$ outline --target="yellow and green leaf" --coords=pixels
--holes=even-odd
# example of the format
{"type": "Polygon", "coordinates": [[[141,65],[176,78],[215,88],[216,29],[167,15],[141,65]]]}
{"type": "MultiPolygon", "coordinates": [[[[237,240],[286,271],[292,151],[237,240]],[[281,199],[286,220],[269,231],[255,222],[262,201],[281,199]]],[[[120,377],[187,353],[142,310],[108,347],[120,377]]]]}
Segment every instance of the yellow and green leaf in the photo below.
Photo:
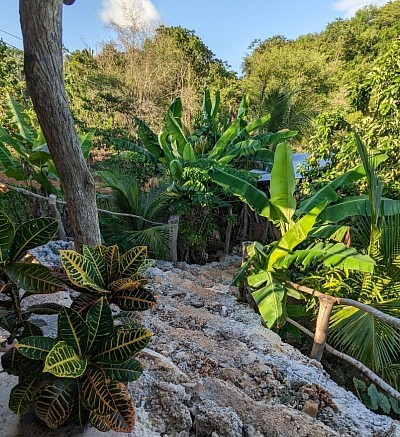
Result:
{"type": "Polygon", "coordinates": [[[66,342],[69,346],[73,347],[77,354],[81,356],[87,351],[89,336],[89,328],[87,324],[79,314],[78,312],[70,308],[64,307],[60,312],[58,318],[58,335],[59,339],[66,342]]]}
{"type": "Polygon", "coordinates": [[[24,415],[29,409],[30,405],[32,401],[32,397],[34,389],[38,382],[36,379],[31,379],[29,378],[18,384],[11,390],[9,401],[9,409],[14,413],[19,416],[24,415]]]}
{"type": "Polygon", "coordinates": [[[93,271],[95,282],[104,288],[107,288],[106,284],[107,280],[107,264],[105,258],[97,247],[93,248],[83,245],[82,251],[84,256],[87,258],[93,267],[93,271]]]}
{"type": "Polygon", "coordinates": [[[43,387],[36,391],[33,397],[34,410],[36,415],[49,427],[53,429],[57,428],[67,420],[70,415],[72,407],[72,403],[76,387],[76,382],[72,379],[59,379],[54,382],[43,387]]]}
{"type": "Polygon", "coordinates": [[[107,379],[105,373],[100,369],[92,367],[88,369],[81,381],[81,385],[82,401],[87,409],[99,415],[107,415],[112,413],[116,409],[107,385],[107,379]]]}
{"type": "Polygon", "coordinates": [[[87,314],[86,318],[86,322],[88,326],[88,351],[101,344],[109,338],[113,333],[114,328],[111,309],[106,299],[105,298],[101,298],[90,308],[87,314]]]}
{"type": "Polygon", "coordinates": [[[45,363],[44,372],[48,372],[56,376],[63,378],[78,378],[85,372],[87,365],[87,358],[77,355],[73,347],[69,346],[65,341],[58,341],[56,344],[47,355],[45,363]]]}
{"type": "Polygon", "coordinates": [[[18,342],[15,347],[22,355],[28,358],[36,360],[44,360],[47,356],[50,351],[56,343],[55,339],[48,337],[36,336],[32,336],[23,339],[18,342]]]}
{"type": "Polygon", "coordinates": [[[113,363],[106,364],[102,364],[102,368],[105,372],[107,377],[113,380],[124,382],[128,382],[137,380],[143,372],[143,368],[139,361],[138,361],[133,358],[129,358],[128,360],[120,364],[111,364],[113,363]]]}
{"type": "Polygon", "coordinates": [[[107,291],[100,285],[102,284],[96,282],[96,268],[86,257],[73,250],[61,250],[60,253],[61,262],[69,279],[74,285],[101,293],[107,293],[107,291]]]}
{"type": "Polygon", "coordinates": [[[119,278],[130,278],[138,273],[142,265],[147,259],[147,246],[139,246],[133,248],[127,252],[121,257],[120,262],[120,271],[119,278]]]}
{"type": "Polygon", "coordinates": [[[106,342],[98,353],[93,358],[93,363],[121,363],[132,357],[137,352],[147,346],[152,336],[152,332],[144,328],[138,328],[140,329],[122,330],[117,330],[111,338],[106,342]]]}
{"type": "Polygon", "coordinates": [[[58,228],[58,221],[53,218],[36,218],[38,219],[33,219],[19,226],[16,230],[13,242],[10,251],[10,261],[13,262],[18,261],[28,250],[47,243],[53,238],[58,228]]]}
{"type": "Polygon", "coordinates": [[[4,270],[11,280],[21,288],[31,293],[48,294],[56,292],[64,289],[65,285],[51,273],[48,267],[38,264],[20,262],[22,263],[17,263],[9,264],[4,270]]]}
{"type": "Polygon", "coordinates": [[[136,276],[129,278],[125,278],[119,279],[113,282],[109,285],[109,290],[113,292],[118,291],[136,288],[146,285],[148,282],[144,277],[134,275],[136,276]]]}
{"type": "Polygon", "coordinates": [[[112,302],[118,305],[122,311],[142,311],[146,310],[150,308],[156,304],[156,300],[153,293],[149,290],[142,288],[138,288],[134,289],[130,289],[116,292],[113,295],[112,302]]]}

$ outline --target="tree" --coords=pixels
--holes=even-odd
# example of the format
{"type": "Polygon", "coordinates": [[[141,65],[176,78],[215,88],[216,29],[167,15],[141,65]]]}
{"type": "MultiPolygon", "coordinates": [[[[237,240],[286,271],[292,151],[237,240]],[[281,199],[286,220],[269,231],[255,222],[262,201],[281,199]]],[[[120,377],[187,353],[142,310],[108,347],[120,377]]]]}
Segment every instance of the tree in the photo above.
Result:
{"type": "Polygon", "coordinates": [[[94,181],[85,162],[69,108],[65,88],[63,74],[62,39],[62,0],[20,0],[19,4],[21,25],[24,47],[24,68],[27,84],[39,121],[57,170],[67,203],[73,237],[77,248],[84,244],[91,246],[100,244],[100,233],[97,213],[94,181]]]}

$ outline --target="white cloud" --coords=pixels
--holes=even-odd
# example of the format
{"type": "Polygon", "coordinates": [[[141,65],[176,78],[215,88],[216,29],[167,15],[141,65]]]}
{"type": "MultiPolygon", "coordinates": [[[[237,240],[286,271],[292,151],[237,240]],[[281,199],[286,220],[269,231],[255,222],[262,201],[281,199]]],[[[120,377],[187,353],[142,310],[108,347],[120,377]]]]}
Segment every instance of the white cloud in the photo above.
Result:
{"type": "Polygon", "coordinates": [[[377,6],[381,6],[390,0],[374,0],[376,1],[370,0],[337,0],[333,5],[336,10],[344,12],[347,17],[353,16],[356,12],[358,10],[368,5],[372,4],[377,6]]]}
{"type": "Polygon", "coordinates": [[[103,0],[103,6],[100,15],[103,21],[108,24],[114,24],[123,28],[126,28],[134,26],[138,28],[146,28],[155,26],[160,22],[161,18],[159,13],[151,0],[103,0]]]}

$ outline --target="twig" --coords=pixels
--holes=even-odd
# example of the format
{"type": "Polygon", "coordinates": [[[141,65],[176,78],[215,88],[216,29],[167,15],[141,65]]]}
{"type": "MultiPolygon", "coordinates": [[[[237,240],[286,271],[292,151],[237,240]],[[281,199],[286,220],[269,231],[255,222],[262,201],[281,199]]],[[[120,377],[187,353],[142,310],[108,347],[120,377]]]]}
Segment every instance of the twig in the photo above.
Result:
{"type": "MultiPolygon", "coordinates": [[[[335,349],[331,346],[325,343],[326,350],[330,353],[346,361],[351,364],[355,367],[362,372],[372,381],[391,396],[400,402],[400,393],[392,387],[382,379],[375,373],[362,363],[354,358],[335,349]]],[[[314,338],[314,334],[310,331],[295,321],[290,318],[286,318],[288,322],[297,328],[302,332],[312,338],[314,338]]]]}

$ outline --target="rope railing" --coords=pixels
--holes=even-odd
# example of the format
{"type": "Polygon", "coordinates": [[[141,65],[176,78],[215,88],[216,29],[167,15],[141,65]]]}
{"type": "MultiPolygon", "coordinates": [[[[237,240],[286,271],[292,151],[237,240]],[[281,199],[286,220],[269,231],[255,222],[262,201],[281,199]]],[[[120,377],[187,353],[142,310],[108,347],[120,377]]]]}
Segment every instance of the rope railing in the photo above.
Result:
{"type": "MultiPolygon", "coordinates": [[[[171,226],[167,223],[164,223],[152,221],[145,218],[141,216],[136,215],[127,213],[121,213],[107,210],[99,208],[97,208],[97,211],[102,213],[116,216],[134,218],[139,219],[148,223],[156,225],[171,226]]],[[[23,188],[19,187],[15,187],[11,185],[2,183],[4,185],[10,190],[21,193],[22,194],[28,196],[48,202],[50,201],[50,198],[32,192],[23,188]]],[[[63,205],[67,205],[67,202],[57,198],[54,201],[58,204],[63,205]]]]}
{"type": "MultiPolygon", "coordinates": [[[[101,213],[121,217],[135,218],[156,226],[165,226],[169,228],[170,241],[169,241],[171,257],[171,261],[176,264],[178,260],[178,238],[179,216],[174,215],[169,218],[168,223],[157,222],[150,220],[138,215],[126,213],[122,213],[111,211],[105,209],[97,208],[97,212],[101,213]]],[[[47,202],[49,205],[52,215],[58,220],[59,224],[58,239],[66,239],[63,223],[60,214],[55,204],[68,205],[66,201],[59,199],[57,199],[55,195],[51,195],[48,197],[37,194],[23,188],[0,182],[0,193],[9,190],[19,193],[26,196],[47,202]]]]}

